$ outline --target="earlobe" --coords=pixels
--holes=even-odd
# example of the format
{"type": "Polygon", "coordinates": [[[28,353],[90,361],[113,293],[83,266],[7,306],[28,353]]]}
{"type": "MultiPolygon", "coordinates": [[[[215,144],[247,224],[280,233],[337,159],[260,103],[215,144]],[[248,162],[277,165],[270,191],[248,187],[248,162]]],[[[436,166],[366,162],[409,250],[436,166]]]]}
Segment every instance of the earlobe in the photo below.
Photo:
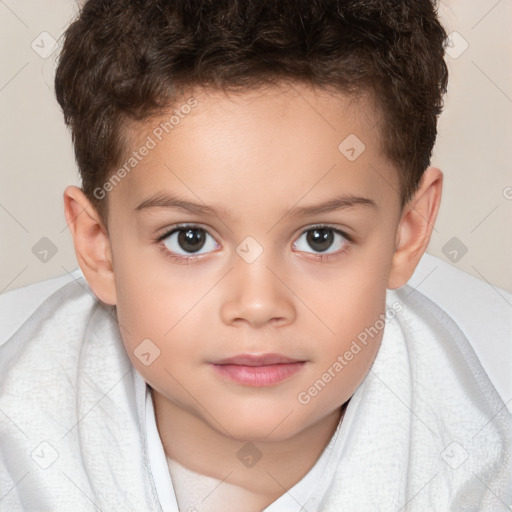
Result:
{"type": "Polygon", "coordinates": [[[405,285],[414,272],[429,243],[440,205],[442,190],[443,174],[438,168],[430,167],[424,173],[422,180],[414,196],[404,207],[397,233],[397,243],[393,258],[387,286],[390,289],[395,289],[405,285]]]}
{"type": "Polygon", "coordinates": [[[102,301],[111,305],[116,304],[116,295],[113,264],[109,238],[97,212],[80,188],[73,186],[68,186],[64,192],[64,207],[66,220],[71,233],[78,262],[86,280],[97,297],[102,301]]]}

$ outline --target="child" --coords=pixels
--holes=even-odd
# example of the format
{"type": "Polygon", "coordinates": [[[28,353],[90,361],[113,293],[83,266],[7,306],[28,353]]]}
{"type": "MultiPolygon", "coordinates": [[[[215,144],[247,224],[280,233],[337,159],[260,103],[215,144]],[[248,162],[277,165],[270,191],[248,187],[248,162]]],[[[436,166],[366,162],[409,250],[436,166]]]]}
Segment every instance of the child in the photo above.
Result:
{"type": "Polygon", "coordinates": [[[65,212],[80,267],[71,277],[9,293],[2,303],[2,316],[8,320],[0,348],[1,475],[0,510],[32,511],[324,511],[499,511],[512,505],[512,423],[504,402],[473,351],[472,344],[483,346],[477,323],[485,322],[486,348],[508,342],[508,305],[485,284],[440,262],[438,289],[456,290],[456,301],[443,302],[440,291],[429,297],[408,284],[427,248],[440,203],[443,173],[429,163],[448,75],[443,56],[446,36],[431,1],[333,0],[264,1],[89,0],[67,32],[55,80],[57,97],[72,135],[83,188],[71,186],[64,191],[65,212]],[[16,305],[37,294],[44,295],[36,309],[19,313],[16,305]]]}

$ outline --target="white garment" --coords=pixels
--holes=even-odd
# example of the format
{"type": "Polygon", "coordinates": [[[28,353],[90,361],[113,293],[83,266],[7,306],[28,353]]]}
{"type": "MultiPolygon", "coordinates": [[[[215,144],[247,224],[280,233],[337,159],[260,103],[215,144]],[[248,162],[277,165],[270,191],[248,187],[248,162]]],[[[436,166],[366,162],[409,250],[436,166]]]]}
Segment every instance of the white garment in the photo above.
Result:
{"type": "MultiPolygon", "coordinates": [[[[387,303],[401,302],[404,308],[386,325],[381,346],[370,372],[350,400],[321,478],[317,480],[310,497],[302,504],[307,511],[403,511],[432,512],[461,511],[498,512],[512,506],[512,419],[504,403],[512,398],[505,370],[510,368],[511,312],[512,296],[468,276],[431,256],[422,259],[441,268],[442,279],[434,286],[436,270],[418,288],[433,287],[441,298],[434,303],[408,285],[387,293],[387,303]],[[480,352],[505,349],[500,360],[488,357],[485,364],[501,396],[497,392],[479,362],[466,336],[480,352]],[[478,319],[486,324],[484,329],[475,326],[478,319]]],[[[148,399],[148,388],[125,354],[115,319],[115,309],[102,306],[91,294],[84,279],[76,272],[72,281],[60,286],[66,279],[60,279],[57,290],[48,298],[40,296],[41,285],[48,291],[56,284],[33,285],[0,297],[0,511],[53,512],[109,511],[141,511],[175,512],[177,504],[148,399]]],[[[265,511],[284,512],[294,509],[276,508],[282,496],[265,511]]]]}

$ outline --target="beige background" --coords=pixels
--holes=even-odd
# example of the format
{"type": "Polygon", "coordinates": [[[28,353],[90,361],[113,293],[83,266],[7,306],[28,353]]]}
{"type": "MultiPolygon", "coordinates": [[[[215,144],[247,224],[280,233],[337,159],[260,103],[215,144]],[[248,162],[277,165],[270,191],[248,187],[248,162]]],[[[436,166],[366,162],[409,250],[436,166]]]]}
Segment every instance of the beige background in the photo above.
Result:
{"type": "MultiPolygon", "coordinates": [[[[445,110],[440,120],[438,141],[432,163],[445,171],[445,185],[442,205],[428,252],[493,285],[512,291],[512,176],[510,158],[512,135],[512,41],[511,33],[512,5],[511,0],[481,0],[473,2],[457,0],[441,3],[440,12],[448,33],[455,32],[447,60],[451,75],[445,110]]],[[[1,118],[0,135],[0,292],[71,271],[77,267],[70,235],[63,215],[62,192],[66,185],[79,183],[71,142],[53,93],[52,84],[58,47],[52,52],[52,37],[57,41],[78,8],[72,0],[0,0],[0,32],[1,36],[0,97],[1,118]]]]}

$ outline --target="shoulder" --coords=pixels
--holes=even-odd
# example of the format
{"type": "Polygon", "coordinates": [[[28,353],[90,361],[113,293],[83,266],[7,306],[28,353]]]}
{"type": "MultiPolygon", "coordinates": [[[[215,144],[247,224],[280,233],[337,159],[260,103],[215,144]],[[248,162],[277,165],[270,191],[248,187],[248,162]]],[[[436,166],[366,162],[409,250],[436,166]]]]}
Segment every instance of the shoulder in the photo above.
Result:
{"type": "Polygon", "coordinates": [[[488,376],[503,400],[512,412],[512,380],[509,375],[512,364],[512,294],[487,282],[474,277],[431,255],[424,254],[414,274],[407,284],[444,311],[466,336],[488,376]]]}
{"type": "Polygon", "coordinates": [[[0,347],[5,343],[25,324],[38,318],[42,321],[48,320],[52,315],[58,315],[59,309],[74,307],[83,308],[92,305],[95,299],[80,269],[78,269],[70,273],[38,282],[0,294],[0,342],[0,347]],[[81,305],[76,304],[76,299],[81,299],[81,305]],[[42,308],[47,311],[41,315],[42,308]],[[51,303],[50,310],[47,309],[51,303]]]}

